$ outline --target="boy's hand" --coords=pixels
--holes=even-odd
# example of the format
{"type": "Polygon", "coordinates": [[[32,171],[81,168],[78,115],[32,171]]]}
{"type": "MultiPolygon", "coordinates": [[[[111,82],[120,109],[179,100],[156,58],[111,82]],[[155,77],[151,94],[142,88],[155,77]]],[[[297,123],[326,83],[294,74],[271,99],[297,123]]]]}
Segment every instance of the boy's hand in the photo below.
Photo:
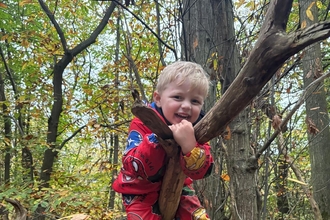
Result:
{"type": "Polygon", "coordinates": [[[173,133],[173,136],[176,142],[181,146],[182,152],[185,155],[191,151],[196,145],[196,141],[194,133],[194,129],[191,123],[186,120],[182,120],[180,123],[169,126],[173,133]]]}

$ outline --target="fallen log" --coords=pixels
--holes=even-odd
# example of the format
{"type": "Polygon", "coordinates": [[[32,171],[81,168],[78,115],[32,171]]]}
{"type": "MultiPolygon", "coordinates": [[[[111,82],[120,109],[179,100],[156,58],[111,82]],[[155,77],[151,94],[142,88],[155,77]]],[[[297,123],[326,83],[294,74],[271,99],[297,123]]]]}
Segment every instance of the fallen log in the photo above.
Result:
{"type": "Polygon", "coordinates": [[[7,198],[5,198],[5,201],[9,203],[14,207],[15,213],[16,215],[15,220],[26,220],[27,218],[27,212],[25,208],[21,205],[19,201],[7,198]]]}

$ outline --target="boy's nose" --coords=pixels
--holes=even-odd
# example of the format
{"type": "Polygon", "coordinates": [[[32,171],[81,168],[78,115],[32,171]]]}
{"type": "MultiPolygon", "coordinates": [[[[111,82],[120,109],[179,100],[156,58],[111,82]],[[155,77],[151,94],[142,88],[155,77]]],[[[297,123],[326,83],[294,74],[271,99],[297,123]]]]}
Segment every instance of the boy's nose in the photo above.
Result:
{"type": "Polygon", "coordinates": [[[191,105],[190,101],[183,101],[182,105],[180,106],[184,109],[191,109],[191,105]]]}

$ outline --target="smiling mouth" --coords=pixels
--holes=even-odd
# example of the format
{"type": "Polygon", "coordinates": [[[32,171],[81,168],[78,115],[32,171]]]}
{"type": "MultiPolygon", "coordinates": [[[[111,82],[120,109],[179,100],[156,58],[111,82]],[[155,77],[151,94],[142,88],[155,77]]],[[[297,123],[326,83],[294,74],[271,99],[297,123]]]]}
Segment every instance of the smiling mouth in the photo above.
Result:
{"type": "Polygon", "coordinates": [[[175,114],[176,116],[180,118],[185,119],[187,120],[190,116],[189,115],[181,114],[175,114]]]}

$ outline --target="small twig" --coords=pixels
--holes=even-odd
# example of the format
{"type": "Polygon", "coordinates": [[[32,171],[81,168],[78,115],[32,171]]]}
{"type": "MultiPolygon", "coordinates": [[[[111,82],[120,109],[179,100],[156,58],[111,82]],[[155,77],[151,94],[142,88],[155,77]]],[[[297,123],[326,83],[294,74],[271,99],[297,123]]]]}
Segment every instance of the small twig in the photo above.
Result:
{"type": "Polygon", "coordinates": [[[132,15],[146,27],[160,42],[166,47],[174,53],[175,57],[177,57],[175,49],[170,46],[165,42],[162,40],[160,36],[158,36],[158,34],[153,31],[144,21],[131,11],[124,5],[120,2],[116,0],[111,0],[116,3],[122,7],[132,15]]]}
{"type": "Polygon", "coordinates": [[[314,81],[306,87],[297,103],[296,104],[286,117],[287,118],[284,118],[279,126],[279,129],[276,129],[275,131],[262,148],[260,148],[255,157],[258,159],[262,154],[270,145],[273,141],[278,135],[281,131],[281,128],[288,123],[292,116],[300,107],[304,102],[307,94],[312,87],[318,83],[319,83],[325,79],[326,78],[330,76],[330,72],[328,73],[323,75],[319,78],[314,81]]]}

